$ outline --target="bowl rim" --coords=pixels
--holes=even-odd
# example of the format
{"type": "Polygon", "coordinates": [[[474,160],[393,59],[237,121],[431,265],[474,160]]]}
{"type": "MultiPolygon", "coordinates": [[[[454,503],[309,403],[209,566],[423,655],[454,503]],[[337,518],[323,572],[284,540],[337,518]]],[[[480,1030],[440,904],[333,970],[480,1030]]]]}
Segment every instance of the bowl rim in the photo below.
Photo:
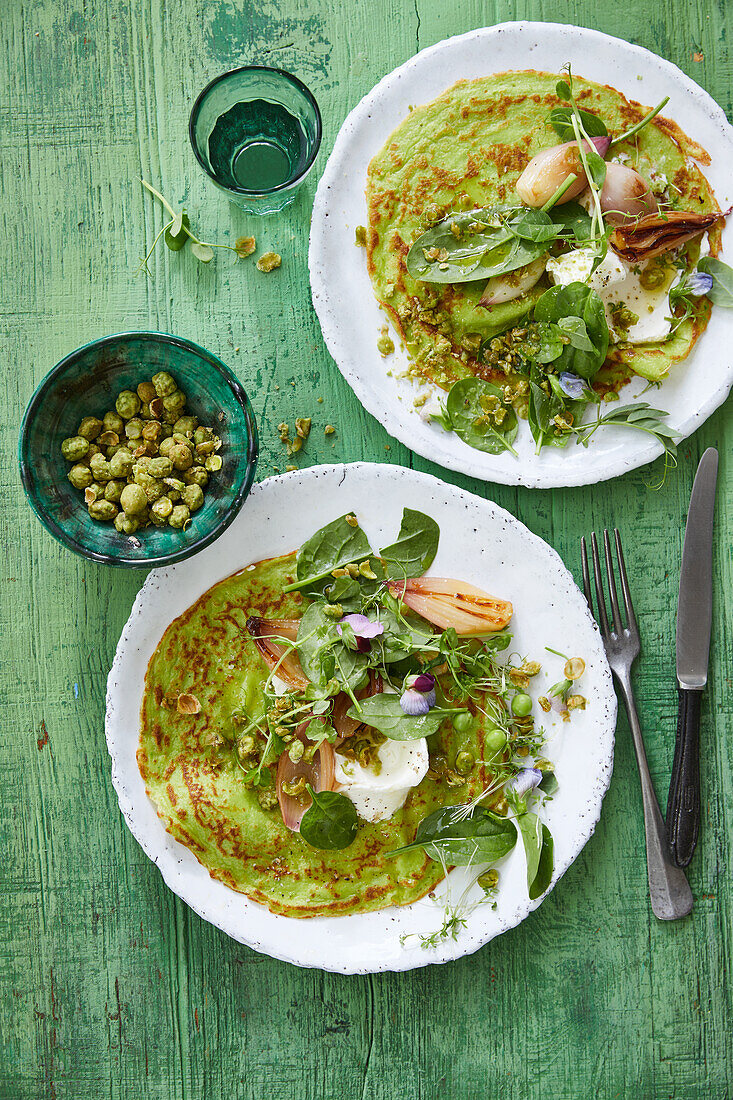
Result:
{"type": "Polygon", "coordinates": [[[321,111],[315,96],[305,83],[293,73],[277,67],[257,65],[244,65],[223,72],[209,81],[196,98],[191,109],[188,128],[190,144],[195,157],[200,166],[211,180],[226,192],[250,198],[275,195],[282,191],[296,188],[311,171],[321,146],[323,128],[321,111]],[[299,90],[314,109],[316,121],[313,149],[304,168],[293,178],[269,188],[249,189],[237,185],[233,186],[223,185],[210,170],[198,150],[195,135],[195,126],[202,103],[206,97],[215,86],[233,76],[242,73],[251,71],[268,72],[283,76],[299,90]]]}
{"type": "Polygon", "coordinates": [[[253,484],[258,460],[259,442],[256,420],[246,391],[229,367],[217,356],[193,341],[173,334],[148,330],[132,330],[115,333],[89,341],[68,353],[48,372],[34,390],[22,418],[18,441],[18,460],[24,492],[33,512],[49,533],[70,550],[90,560],[122,568],[154,568],[184,560],[208,546],[228,528],[240,510],[253,484]],[[192,351],[206,360],[226,381],[242,411],[248,432],[245,476],[228,511],[212,529],[195,541],[172,553],[137,559],[113,556],[89,548],[70,536],[46,511],[34,494],[29,469],[28,442],[29,428],[51,384],[59,378],[70,365],[89,349],[100,349],[114,342],[132,339],[146,338],[192,351]]]}

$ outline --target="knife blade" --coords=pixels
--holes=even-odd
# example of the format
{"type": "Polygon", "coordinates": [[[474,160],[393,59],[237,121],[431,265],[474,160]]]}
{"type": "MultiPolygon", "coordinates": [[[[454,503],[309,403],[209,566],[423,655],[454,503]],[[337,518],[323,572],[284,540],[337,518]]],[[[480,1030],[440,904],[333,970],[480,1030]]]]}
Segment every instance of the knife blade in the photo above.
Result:
{"type": "Polygon", "coordinates": [[[700,810],[699,733],[702,691],[706,684],[712,619],[712,557],[714,506],[718,466],[718,451],[709,447],[701,458],[693,484],[683,546],[676,630],[676,667],[679,697],[676,745],[666,813],[666,823],[671,855],[677,866],[686,867],[692,859],[699,832],[700,810]]]}

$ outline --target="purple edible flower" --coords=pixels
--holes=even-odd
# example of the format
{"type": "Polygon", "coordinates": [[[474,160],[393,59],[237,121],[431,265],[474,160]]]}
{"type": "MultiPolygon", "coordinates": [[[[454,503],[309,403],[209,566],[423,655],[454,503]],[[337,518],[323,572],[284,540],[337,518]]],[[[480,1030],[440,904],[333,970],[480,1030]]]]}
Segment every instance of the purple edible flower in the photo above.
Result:
{"type": "Polygon", "coordinates": [[[696,296],[701,296],[707,294],[712,289],[713,283],[713,279],[710,274],[701,272],[696,270],[688,277],[686,287],[687,293],[696,296]]]}
{"type": "Polygon", "coordinates": [[[585,381],[573,372],[562,372],[559,376],[558,381],[562,392],[568,397],[574,400],[582,398],[587,393],[587,385],[585,381]]]}
{"type": "Polygon", "coordinates": [[[538,768],[527,768],[520,771],[514,778],[507,783],[506,790],[521,798],[539,785],[543,778],[543,774],[538,768]]]}
{"type": "Polygon", "coordinates": [[[400,704],[404,713],[413,716],[426,715],[436,702],[435,679],[431,674],[417,674],[419,675],[408,676],[405,681],[405,689],[400,698],[400,704]]]}
{"type": "Polygon", "coordinates": [[[341,624],[345,623],[351,626],[354,634],[357,638],[371,639],[376,637],[384,632],[384,625],[379,622],[372,622],[367,616],[357,613],[351,613],[344,616],[337,625],[337,632],[342,635],[341,624]]]}

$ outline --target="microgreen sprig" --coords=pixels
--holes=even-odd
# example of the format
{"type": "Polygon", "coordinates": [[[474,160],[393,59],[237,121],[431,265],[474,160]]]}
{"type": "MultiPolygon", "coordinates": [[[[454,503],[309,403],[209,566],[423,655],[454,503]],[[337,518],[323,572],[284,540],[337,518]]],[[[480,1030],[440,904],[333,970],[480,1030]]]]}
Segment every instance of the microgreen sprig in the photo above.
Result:
{"type": "Polygon", "coordinates": [[[208,264],[214,257],[214,249],[218,248],[234,252],[240,259],[251,253],[242,247],[203,241],[191,231],[188,216],[184,209],[176,210],[160,192],[144,179],[140,178],[140,181],[147,191],[157,199],[169,215],[169,219],[157,233],[148,252],[141,261],[139,270],[151,275],[148,262],[160,238],[164,235],[166,245],[173,251],[179,251],[188,243],[191,251],[200,263],[208,264]]]}

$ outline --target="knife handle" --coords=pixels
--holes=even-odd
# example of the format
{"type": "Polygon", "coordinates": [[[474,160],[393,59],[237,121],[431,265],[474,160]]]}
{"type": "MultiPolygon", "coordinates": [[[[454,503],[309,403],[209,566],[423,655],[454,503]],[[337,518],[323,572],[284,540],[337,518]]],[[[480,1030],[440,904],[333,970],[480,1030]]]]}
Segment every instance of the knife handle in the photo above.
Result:
{"type": "Polygon", "coordinates": [[[666,824],[671,857],[676,866],[683,868],[688,866],[692,858],[698,838],[700,817],[699,735],[702,691],[679,688],[679,703],[676,745],[666,812],[666,824]]]}

